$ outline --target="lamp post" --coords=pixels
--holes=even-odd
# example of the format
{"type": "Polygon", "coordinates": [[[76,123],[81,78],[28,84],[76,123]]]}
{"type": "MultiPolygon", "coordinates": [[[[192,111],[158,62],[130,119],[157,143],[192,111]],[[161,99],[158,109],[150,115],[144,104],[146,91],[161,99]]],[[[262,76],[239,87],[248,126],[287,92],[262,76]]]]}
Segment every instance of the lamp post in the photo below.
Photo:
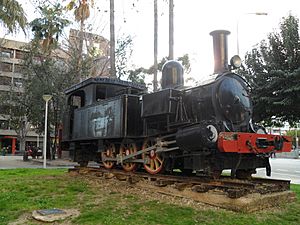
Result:
{"type": "Polygon", "coordinates": [[[297,134],[298,128],[298,123],[296,123],[296,127],[295,134],[296,138],[295,136],[296,141],[295,146],[296,157],[298,160],[299,156],[299,149],[298,146],[299,148],[298,143],[299,139],[298,138],[298,132],[297,134]]]}
{"type": "Polygon", "coordinates": [[[296,123],[296,128],[295,132],[296,138],[296,146],[295,146],[297,150],[298,148],[298,133],[297,135],[298,127],[298,123],[296,123]]]}
{"type": "MultiPolygon", "coordinates": [[[[239,55],[239,22],[241,18],[241,16],[240,16],[237,21],[236,31],[237,33],[236,32],[237,38],[237,55],[239,55]]],[[[254,12],[250,13],[246,13],[242,15],[255,15],[262,16],[266,16],[269,14],[265,12],[254,12]]]]}
{"type": "Polygon", "coordinates": [[[43,156],[44,157],[43,160],[43,167],[45,170],[46,166],[46,155],[47,139],[47,124],[48,108],[48,102],[52,97],[52,95],[45,94],[44,96],[43,94],[43,98],[46,104],[45,105],[45,124],[44,135],[43,156]]]}

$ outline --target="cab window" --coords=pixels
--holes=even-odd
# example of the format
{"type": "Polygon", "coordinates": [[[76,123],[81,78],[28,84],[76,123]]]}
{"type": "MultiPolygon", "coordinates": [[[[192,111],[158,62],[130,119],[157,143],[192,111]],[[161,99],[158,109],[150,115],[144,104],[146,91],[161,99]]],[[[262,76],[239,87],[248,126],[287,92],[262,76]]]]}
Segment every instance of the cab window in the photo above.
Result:
{"type": "Polygon", "coordinates": [[[75,108],[80,108],[84,106],[85,106],[85,95],[84,91],[80,90],[82,91],[78,91],[72,94],[69,98],[68,104],[71,106],[73,106],[75,108]]]}

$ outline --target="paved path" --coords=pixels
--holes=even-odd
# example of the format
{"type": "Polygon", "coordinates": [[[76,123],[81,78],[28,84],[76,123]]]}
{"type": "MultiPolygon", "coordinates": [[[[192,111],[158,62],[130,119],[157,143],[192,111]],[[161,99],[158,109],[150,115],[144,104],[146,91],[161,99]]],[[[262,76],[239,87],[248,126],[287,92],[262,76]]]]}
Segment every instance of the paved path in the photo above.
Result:
{"type": "MultiPolygon", "coordinates": [[[[0,169],[6,169],[25,168],[43,168],[43,159],[32,159],[30,157],[28,161],[23,161],[23,156],[0,156],[0,169]]],[[[65,168],[72,167],[77,164],[72,162],[65,160],[58,159],[56,160],[47,160],[47,167],[52,168],[65,168]]]]}
{"type": "MultiPolygon", "coordinates": [[[[273,158],[269,160],[271,165],[272,170],[271,177],[269,178],[278,179],[291,180],[291,183],[298,184],[300,184],[300,159],[296,159],[278,158],[273,158]]],[[[265,169],[257,169],[257,174],[254,176],[265,177],[266,177],[265,173],[265,169]]]]}
{"type": "Polygon", "coordinates": [[[0,156],[0,169],[6,169],[23,168],[39,168],[42,166],[39,164],[37,164],[31,161],[24,162],[23,160],[23,156],[0,156]]]}

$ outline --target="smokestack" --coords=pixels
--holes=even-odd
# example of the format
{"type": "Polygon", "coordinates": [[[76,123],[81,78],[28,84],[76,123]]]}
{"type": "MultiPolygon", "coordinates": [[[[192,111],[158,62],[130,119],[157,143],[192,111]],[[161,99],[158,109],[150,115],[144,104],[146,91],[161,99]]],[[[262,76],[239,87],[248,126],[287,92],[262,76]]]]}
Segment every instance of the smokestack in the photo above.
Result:
{"type": "Polygon", "coordinates": [[[228,50],[227,37],[230,33],[229,31],[223,30],[214,30],[216,31],[212,31],[210,34],[213,38],[214,59],[214,73],[219,74],[229,70],[228,65],[228,50]]]}

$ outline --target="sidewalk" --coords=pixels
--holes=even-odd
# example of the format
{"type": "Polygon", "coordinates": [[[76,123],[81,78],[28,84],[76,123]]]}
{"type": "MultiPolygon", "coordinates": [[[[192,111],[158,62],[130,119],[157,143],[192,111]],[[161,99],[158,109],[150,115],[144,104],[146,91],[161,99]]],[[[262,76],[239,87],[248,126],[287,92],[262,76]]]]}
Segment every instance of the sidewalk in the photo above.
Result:
{"type": "MultiPolygon", "coordinates": [[[[71,160],[65,159],[59,159],[51,160],[47,159],[46,161],[46,165],[49,166],[59,167],[62,166],[66,166],[66,167],[78,165],[78,163],[70,161],[71,160]]],[[[41,158],[37,159],[29,159],[33,162],[39,163],[43,164],[43,159],[41,158]]]]}

